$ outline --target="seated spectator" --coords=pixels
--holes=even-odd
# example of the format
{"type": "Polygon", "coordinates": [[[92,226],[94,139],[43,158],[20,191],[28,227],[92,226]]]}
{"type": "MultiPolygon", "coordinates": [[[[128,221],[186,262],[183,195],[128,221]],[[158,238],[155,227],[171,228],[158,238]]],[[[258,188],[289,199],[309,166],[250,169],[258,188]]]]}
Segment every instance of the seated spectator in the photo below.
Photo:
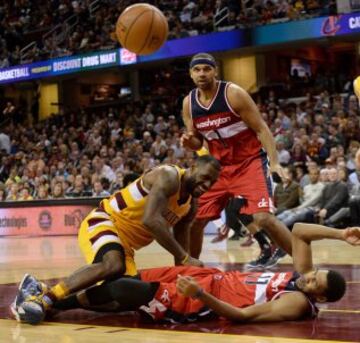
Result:
{"type": "Polygon", "coordinates": [[[277,184],[275,188],[274,197],[274,204],[276,208],[276,213],[277,215],[289,209],[296,207],[299,203],[299,187],[298,182],[294,181],[295,177],[295,170],[289,167],[284,167],[284,176],[281,180],[281,183],[277,184]]]}
{"type": "Polygon", "coordinates": [[[355,157],[357,152],[360,147],[360,142],[356,141],[351,141],[348,149],[348,153],[346,157],[347,161],[346,163],[346,167],[349,171],[350,175],[356,168],[355,157]]]}
{"type": "Polygon", "coordinates": [[[36,199],[41,200],[45,200],[49,199],[48,189],[47,185],[42,185],[40,186],[39,186],[36,197],[36,199]]]}
{"type": "Polygon", "coordinates": [[[51,196],[54,199],[60,199],[65,197],[64,195],[63,184],[60,182],[56,182],[53,188],[51,196]]]}
{"type": "Polygon", "coordinates": [[[68,197],[82,197],[91,196],[92,193],[89,191],[85,189],[85,187],[82,176],[81,175],[77,175],[75,178],[74,182],[74,186],[66,190],[65,196],[68,197]]]}
{"type": "Polygon", "coordinates": [[[6,201],[14,201],[18,200],[20,195],[19,194],[19,187],[17,183],[12,181],[11,180],[11,184],[10,188],[8,185],[9,190],[8,193],[6,197],[6,201]]]}
{"type": "Polygon", "coordinates": [[[349,195],[347,187],[344,183],[339,180],[338,171],[336,168],[331,168],[328,173],[329,182],[325,186],[322,193],[319,205],[316,209],[312,210],[308,217],[306,221],[309,222],[316,222],[323,223],[333,215],[341,208],[347,206],[349,195]]]}
{"type": "Polygon", "coordinates": [[[110,196],[110,193],[108,191],[104,190],[101,182],[99,181],[95,181],[93,185],[93,189],[92,194],[93,197],[105,197],[110,196]]]}
{"type": "Polygon", "coordinates": [[[309,172],[310,183],[305,186],[300,199],[300,205],[292,209],[283,212],[276,216],[291,230],[295,222],[300,222],[304,221],[308,218],[309,214],[313,212],[320,204],[321,195],[325,185],[319,181],[319,169],[311,169],[309,172]]]}
{"type": "Polygon", "coordinates": [[[306,161],[307,161],[306,152],[305,150],[300,143],[297,143],[293,145],[291,153],[291,161],[297,163],[301,163],[305,165],[306,161]]]}
{"type": "Polygon", "coordinates": [[[319,181],[325,184],[329,182],[329,170],[328,168],[324,168],[320,170],[320,174],[319,181]]]}
{"type": "MultiPolygon", "coordinates": [[[[360,225],[360,184],[359,180],[353,179],[357,181],[348,183],[349,191],[349,202],[348,206],[343,206],[335,213],[325,221],[329,226],[333,227],[341,225],[346,226],[348,220],[350,219],[350,225],[356,226],[360,225]]],[[[356,152],[355,158],[356,168],[360,167],[360,149],[356,152]]]]}
{"type": "Polygon", "coordinates": [[[30,189],[27,187],[23,187],[20,192],[20,194],[18,198],[16,199],[19,201],[24,201],[33,200],[33,198],[30,192],[30,189]]]}

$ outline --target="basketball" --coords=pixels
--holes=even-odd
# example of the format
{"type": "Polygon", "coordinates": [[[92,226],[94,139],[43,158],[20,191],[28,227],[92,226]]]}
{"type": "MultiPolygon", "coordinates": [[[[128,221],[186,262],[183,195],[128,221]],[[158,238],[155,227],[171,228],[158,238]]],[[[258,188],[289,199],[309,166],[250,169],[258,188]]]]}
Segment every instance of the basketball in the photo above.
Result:
{"type": "Polygon", "coordinates": [[[139,3],[126,8],[119,17],[116,24],[116,32],[117,38],[122,46],[128,50],[139,55],[145,55],[150,54],[158,50],[163,45],[167,38],[168,34],[168,23],[166,18],[160,10],[151,5],[143,3],[139,3]]]}

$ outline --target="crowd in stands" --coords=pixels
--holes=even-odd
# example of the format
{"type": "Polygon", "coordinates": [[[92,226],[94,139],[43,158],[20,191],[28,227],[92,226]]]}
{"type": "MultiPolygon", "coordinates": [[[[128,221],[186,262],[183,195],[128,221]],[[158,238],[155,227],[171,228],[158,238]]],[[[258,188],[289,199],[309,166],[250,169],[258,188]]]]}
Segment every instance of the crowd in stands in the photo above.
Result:
{"type": "MultiPolygon", "coordinates": [[[[0,68],[62,56],[66,56],[96,50],[114,49],[118,44],[113,34],[118,16],[127,6],[137,2],[133,0],[57,0],[53,1],[37,0],[3,0],[0,5],[0,68]],[[32,42],[37,42],[28,50],[26,55],[22,56],[21,49],[32,42]],[[52,34],[48,34],[54,27],[58,27],[52,34]]],[[[188,0],[154,0],[145,2],[152,3],[163,11],[168,19],[169,25],[169,39],[173,39],[202,34],[218,30],[248,27],[284,21],[301,19],[323,15],[336,14],[336,0],[202,0],[198,1],[188,0]]]]}
{"type": "MultiPolygon", "coordinates": [[[[95,113],[91,110],[70,111],[64,115],[55,116],[33,125],[15,125],[10,121],[18,110],[10,101],[2,111],[4,115],[9,112],[9,123],[0,128],[0,148],[1,152],[0,175],[0,199],[5,201],[92,196],[107,196],[124,185],[124,179],[135,177],[147,169],[163,163],[174,163],[183,166],[191,166],[195,158],[195,153],[182,149],[180,142],[182,127],[180,115],[169,101],[155,101],[147,103],[128,103],[118,108],[107,108],[100,113],[95,113]]],[[[332,226],[350,221],[359,224],[360,184],[360,141],[359,106],[356,97],[351,93],[341,96],[337,94],[330,95],[325,91],[317,96],[307,95],[306,99],[298,103],[278,99],[274,92],[270,91],[265,98],[258,98],[257,103],[261,113],[271,129],[275,138],[280,162],[285,166],[288,178],[277,183],[274,197],[277,214],[290,228],[295,221],[316,220],[332,226]]]]}

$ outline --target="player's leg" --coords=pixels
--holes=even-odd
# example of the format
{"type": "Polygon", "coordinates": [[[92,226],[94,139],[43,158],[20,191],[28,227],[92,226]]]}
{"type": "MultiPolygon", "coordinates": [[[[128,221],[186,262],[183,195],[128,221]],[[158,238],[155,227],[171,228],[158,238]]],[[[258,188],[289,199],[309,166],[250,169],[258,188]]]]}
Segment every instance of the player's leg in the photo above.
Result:
{"type": "Polygon", "coordinates": [[[292,254],[291,239],[291,233],[288,228],[271,213],[267,212],[259,212],[254,214],[254,222],[258,225],[264,229],[274,242],[275,244],[291,255],[292,254]]]}
{"type": "Polygon", "coordinates": [[[253,220],[252,216],[248,216],[242,215],[242,220],[246,222],[246,226],[257,242],[259,246],[260,250],[260,254],[255,260],[251,261],[244,266],[248,269],[253,269],[264,268],[267,263],[271,257],[272,253],[272,246],[271,242],[267,236],[264,232],[253,220]],[[247,220],[243,219],[247,217],[247,220]]]}
{"type": "Polygon", "coordinates": [[[104,214],[101,218],[94,210],[82,223],[79,232],[79,241],[80,247],[86,259],[89,264],[71,274],[53,287],[44,294],[31,297],[22,304],[22,309],[29,312],[27,316],[33,323],[40,322],[43,318],[46,310],[50,308],[56,302],[77,291],[88,287],[102,280],[116,279],[128,272],[133,275],[136,274],[136,269],[129,259],[129,256],[125,256],[125,252],[113,222],[104,214]],[[39,309],[39,306],[43,310],[43,314],[39,309]],[[35,307],[34,303],[39,305],[35,307]]]}
{"type": "Polygon", "coordinates": [[[135,278],[122,278],[91,287],[70,296],[54,304],[54,308],[58,310],[66,310],[80,308],[96,311],[133,311],[139,309],[140,306],[147,304],[153,299],[159,286],[159,282],[145,282],[135,278]]]}
{"type": "Polygon", "coordinates": [[[241,210],[242,213],[252,215],[254,225],[265,230],[273,241],[291,255],[291,234],[287,227],[282,223],[272,214],[273,210],[272,190],[272,181],[269,176],[268,163],[266,154],[262,154],[261,156],[250,161],[245,165],[241,165],[233,169],[233,185],[232,192],[234,196],[242,196],[246,201],[244,206],[241,210]]]}
{"type": "Polygon", "coordinates": [[[226,170],[223,168],[219,177],[211,189],[201,196],[198,200],[198,208],[195,220],[192,223],[190,227],[190,252],[192,257],[199,258],[202,249],[204,230],[209,221],[220,217],[221,213],[228,201],[229,195],[226,188],[226,170]]]}

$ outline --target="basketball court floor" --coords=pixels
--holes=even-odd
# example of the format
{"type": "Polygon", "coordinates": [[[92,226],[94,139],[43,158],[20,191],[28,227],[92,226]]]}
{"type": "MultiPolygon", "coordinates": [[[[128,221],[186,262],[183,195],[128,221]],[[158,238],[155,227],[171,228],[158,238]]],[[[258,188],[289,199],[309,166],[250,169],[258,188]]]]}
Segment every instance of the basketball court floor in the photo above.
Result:
{"type": "MultiPolygon", "coordinates": [[[[67,275],[84,264],[77,245],[77,238],[72,237],[0,238],[0,342],[39,343],[57,342],[61,343],[92,342],[202,342],[282,343],[295,342],[360,342],[360,247],[352,247],[343,242],[331,241],[321,241],[313,243],[314,261],[321,266],[334,268],[345,274],[348,284],[348,289],[344,298],[338,303],[322,306],[317,319],[298,322],[255,324],[237,324],[222,320],[217,320],[183,325],[146,323],[133,313],[119,314],[97,313],[80,310],[69,311],[57,314],[39,326],[20,324],[10,318],[8,307],[17,292],[17,284],[27,271],[40,279],[52,282],[67,275]]],[[[241,249],[239,241],[210,244],[210,237],[206,237],[206,243],[201,259],[209,266],[225,269],[243,269],[243,263],[256,257],[258,252],[256,245],[241,249]]],[[[154,243],[138,252],[136,260],[139,268],[143,268],[170,265],[172,261],[171,256],[158,245],[154,243]]],[[[286,257],[275,271],[291,270],[291,259],[286,257]]]]}

